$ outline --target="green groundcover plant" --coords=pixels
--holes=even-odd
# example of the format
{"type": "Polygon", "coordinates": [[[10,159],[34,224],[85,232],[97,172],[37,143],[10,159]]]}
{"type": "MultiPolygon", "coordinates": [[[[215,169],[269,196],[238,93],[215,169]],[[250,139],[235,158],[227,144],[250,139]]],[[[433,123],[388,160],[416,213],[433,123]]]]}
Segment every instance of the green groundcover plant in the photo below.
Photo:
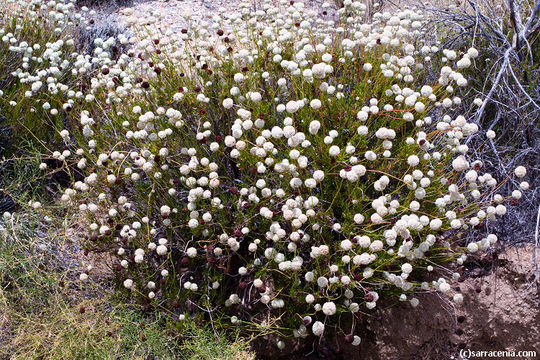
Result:
{"type": "MultiPolygon", "coordinates": [[[[460,72],[472,66],[479,53],[474,47],[462,52],[439,48],[425,40],[423,13],[410,9],[375,14],[367,23],[363,3],[345,0],[336,20],[304,10],[303,3],[263,1],[256,6],[248,2],[229,19],[216,15],[211,23],[193,24],[177,34],[154,27],[154,17],[129,20],[135,34],[95,40],[92,54],[80,54],[55,42],[28,56],[28,64],[38,64],[31,73],[22,69],[16,73],[30,98],[54,95],[58,105],[33,103],[46,109],[52,118],[63,116],[78,126],[57,131],[65,146],[48,154],[74,176],[73,184],[62,191],[60,199],[87,228],[86,248],[111,253],[120,291],[150,308],[160,309],[181,321],[207,321],[217,328],[238,328],[247,333],[304,337],[337,334],[356,346],[362,341],[355,331],[359,318],[375,311],[382,296],[418,305],[417,292],[436,291],[460,304],[464,299],[452,283],[460,276],[451,264],[462,265],[472,254],[489,249],[498,239],[491,233],[465,243],[466,234],[506,213],[505,203],[529,188],[522,165],[506,178],[483,172],[483,165],[464,141],[481,130],[467,115],[453,110],[460,105],[459,89],[467,87],[468,81],[460,72]],[[511,195],[500,194],[497,189],[512,175],[522,182],[511,195]],[[73,87],[61,83],[66,70],[79,79],[73,87]],[[119,45],[130,45],[126,53],[118,54],[119,45]]],[[[58,29],[76,23],[87,27],[92,16],[75,12],[73,4],[60,1],[31,1],[26,10],[54,18],[58,29]]],[[[16,29],[2,35],[11,52],[25,53],[36,46],[20,42],[16,29]]],[[[92,281],[92,270],[84,270],[80,281],[92,281]]],[[[46,212],[36,201],[31,206],[46,212]]],[[[47,163],[40,165],[46,175],[47,163]]]]}

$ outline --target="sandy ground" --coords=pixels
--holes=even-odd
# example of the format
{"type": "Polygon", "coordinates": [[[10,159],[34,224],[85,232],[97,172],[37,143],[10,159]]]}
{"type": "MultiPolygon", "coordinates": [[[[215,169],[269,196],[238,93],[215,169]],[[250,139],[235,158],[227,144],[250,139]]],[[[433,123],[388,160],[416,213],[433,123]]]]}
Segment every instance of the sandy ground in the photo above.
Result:
{"type": "Polygon", "coordinates": [[[509,248],[495,257],[492,262],[483,264],[483,268],[472,269],[468,277],[459,286],[465,297],[464,303],[459,307],[455,308],[435,296],[426,296],[416,309],[393,308],[381,316],[381,321],[370,326],[375,338],[375,348],[379,354],[365,359],[453,359],[459,359],[460,348],[475,350],[513,350],[517,351],[536,350],[540,359],[540,281],[535,278],[535,267],[533,263],[534,246],[530,244],[524,247],[509,248]]]}
{"type": "MultiPolygon", "coordinates": [[[[115,10],[113,14],[117,22],[121,25],[127,25],[126,9],[128,9],[132,16],[140,19],[154,16],[158,18],[156,25],[163,30],[171,30],[179,33],[182,29],[194,24],[199,24],[203,22],[213,23],[213,16],[218,16],[224,19],[230,18],[234,14],[238,13],[241,1],[237,0],[134,0],[132,6],[115,10]]],[[[323,0],[298,0],[295,2],[303,2],[305,11],[315,10],[321,17],[323,11],[321,6],[325,1],[323,0]]],[[[326,1],[332,5],[328,10],[327,16],[335,16],[336,9],[333,0],[326,1]]],[[[253,8],[255,11],[258,5],[255,4],[253,8]]]]}

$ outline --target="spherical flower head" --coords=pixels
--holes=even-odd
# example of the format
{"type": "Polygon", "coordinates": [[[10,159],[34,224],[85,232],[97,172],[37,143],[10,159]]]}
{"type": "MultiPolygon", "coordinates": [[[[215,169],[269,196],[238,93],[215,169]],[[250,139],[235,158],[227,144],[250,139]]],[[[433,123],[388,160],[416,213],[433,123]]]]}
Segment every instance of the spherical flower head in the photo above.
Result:
{"type": "Polygon", "coordinates": [[[445,293],[451,290],[451,289],[450,285],[446,282],[443,282],[439,284],[439,290],[444,293],[445,293]]]}
{"type": "Polygon", "coordinates": [[[526,174],[527,172],[525,167],[523,166],[519,166],[514,170],[514,174],[519,178],[523,178],[526,174]]]}
{"type": "Polygon", "coordinates": [[[410,155],[407,159],[407,164],[408,162],[409,166],[414,167],[418,166],[418,165],[420,161],[419,157],[415,155],[410,155]]]}
{"type": "Polygon", "coordinates": [[[430,222],[430,228],[433,230],[437,230],[441,228],[442,224],[442,220],[438,219],[432,219],[430,222]]]}
{"type": "Polygon", "coordinates": [[[479,53],[477,49],[475,48],[469,48],[467,52],[467,54],[468,54],[470,58],[474,58],[478,57],[479,53]]]}
{"type": "Polygon", "coordinates": [[[319,121],[315,120],[313,121],[311,121],[309,125],[309,130],[310,134],[314,135],[317,134],[321,126],[321,124],[319,121]]]}
{"type": "Polygon", "coordinates": [[[199,221],[196,219],[190,219],[188,223],[188,226],[193,229],[193,228],[197,228],[199,225],[199,221]]]}
{"type": "Polygon", "coordinates": [[[451,219],[450,225],[453,229],[457,229],[461,228],[462,224],[460,220],[458,219],[453,219],[452,221],[451,219]]]}
{"type": "Polygon", "coordinates": [[[327,302],[323,304],[322,309],[323,313],[328,316],[334,315],[336,312],[336,306],[334,302],[327,302]]]}
{"type": "MultiPolygon", "coordinates": [[[[504,216],[506,214],[507,210],[506,206],[500,204],[496,206],[495,211],[498,216],[504,216]]],[[[516,189],[515,191],[517,191],[516,189]]]]}
{"type": "Polygon", "coordinates": [[[470,182],[474,182],[476,181],[478,177],[478,173],[474,170],[471,170],[467,172],[465,176],[466,180],[470,182]]]}
{"type": "Polygon", "coordinates": [[[321,170],[317,170],[313,172],[313,177],[317,182],[321,182],[324,178],[325,175],[323,171],[321,170]]]}
{"type": "Polygon", "coordinates": [[[321,255],[328,255],[329,253],[329,247],[326,245],[321,245],[320,247],[319,245],[319,249],[321,253],[321,255]]]}
{"type": "Polygon", "coordinates": [[[357,113],[357,119],[361,121],[365,121],[367,120],[369,115],[367,111],[362,110],[357,113]]]}
{"type": "Polygon", "coordinates": [[[297,101],[290,101],[286,104],[285,108],[287,112],[293,114],[298,111],[300,107],[297,101]]]}
{"type": "Polygon", "coordinates": [[[369,249],[374,253],[377,252],[382,251],[384,246],[383,242],[379,240],[375,240],[369,245],[369,249]]]}
{"type": "Polygon", "coordinates": [[[312,74],[315,78],[322,79],[326,76],[326,64],[324,63],[319,63],[314,65],[313,66],[311,70],[312,70],[312,74]]]}
{"type": "Polygon", "coordinates": [[[429,85],[424,85],[421,89],[420,91],[421,95],[425,97],[429,97],[433,92],[433,91],[432,87],[428,86],[429,85]]]}
{"type": "Polygon", "coordinates": [[[322,322],[318,321],[316,321],[312,326],[312,330],[314,335],[319,337],[323,335],[325,327],[325,326],[322,322]]]}
{"type": "Polygon", "coordinates": [[[262,95],[258,92],[252,92],[250,95],[251,100],[254,102],[260,102],[262,99],[262,95]]]}
{"type": "Polygon", "coordinates": [[[368,130],[367,126],[362,125],[357,128],[357,133],[360,135],[364,136],[368,134],[369,132],[369,128],[368,130]]]}
{"type": "Polygon", "coordinates": [[[315,300],[315,299],[314,295],[310,294],[306,295],[305,299],[306,303],[310,304],[314,302],[315,300]]]}
{"type": "Polygon", "coordinates": [[[378,158],[377,157],[376,153],[370,150],[371,151],[367,151],[364,156],[369,161],[374,161],[378,158]]]}
{"type": "Polygon", "coordinates": [[[360,224],[364,222],[365,218],[362,214],[358,213],[354,215],[353,220],[356,224],[360,224]]]}
{"type": "Polygon", "coordinates": [[[242,83],[245,79],[244,75],[241,73],[236,73],[234,76],[234,81],[237,83],[242,83]]]}
{"type": "Polygon", "coordinates": [[[133,288],[134,284],[133,280],[129,279],[125,279],[127,280],[124,280],[123,284],[125,288],[129,289],[133,288]]]}
{"type": "Polygon", "coordinates": [[[227,98],[225,99],[224,99],[222,104],[225,109],[231,109],[233,107],[234,103],[234,102],[231,98],[227,98]]]}
{"type": "Polygon", "coordinates": [[[311,188],[315,188],[317,185],[317,183],[315,179],[309,178],[311,179],[306,179],[304,183],[306,187],[311,188]]]}
{"type": "Polygon", "coordinates": [[[463,295],[459,293],[456,293],[453,297],[454,302],[457,304],[462,304],[463,302],[463,295]]]}
{"type": "Polygon", "coordinates": [[[374,301],[370,301],[372,302],[366,302],[366,308],[370,310],[375,308],[376,306],[376,302],[374,301]]]}
{"type": "Polygon", "coordinates": [[[321,108],[322,104],[320,100],[318,99],[312,99],[310,103],[310,107],[315,110],[321,108]]]}
{"type": "Polygon", "coordinates": [[[447,98],[442,101],[442,106],[445,108],[450,108],[453,104],[452,100],[448,98],[447,98]]]}
{"type": "Polygon", "coordinates": [[[365,248],[369,247],[371,243],[371,241],[369,237],[364,235],[364,236],[357,237],[357,243],[360,247],[365,248]]]}
{"type": "Polygon", "coordinates": [[[191,247],[187,249],[186,253],[189,258],[193,258],[197,256],[197,249],[193,247],[191,247]]]}
{"type": "Polygon", "coordinates": [[[320,288],[323,288],[329,285],[327,284],[329,283],[327,278],[323,276],[322,276],[317,279],[317,283],[320,288]]]}
{"type": "Polygon", "coordinates": [[[159,245],[158,247],[157,245],[156,251],[158,255],[162,256],[167,254],[167,247],[164,245],[159,245]]]}
{"type": "Polygon", "coordinates": [[[474,253],[478,251],[479,249],[478,244],[474,242],[472,242],[467,245],[467,248],[469,252],[474,253]]]}
{"type": "Polygon", "coordinates": [[[332,55],[327,53],[323,54],[321,58],[323,62],[328,63],[332,60],[332,55]]]}
{"type": "Polygon", "coordinates": [[[346,240],[341,241],[341,249],[345,251],[348,251],[352,249],[352,242],[350,240],[346,239],[346,240]]]}
{"type": "Polygon", "coordinates": [[[168,216],[170,214],[171,210],[169,206],[165,205],[163,205],[160,209],[161,215],[166,216],[168,216]]]}
{"type": "Polygon", "coordinates": [[[469,164],[465,156],[461,155],[452,161],[452,165],[453,169],[459,172],[467,170],[469,168],[469,164]]]}
{"type": "Polygon", "coordinates": [[[138,254],[136,254],[134,258],[135,263],[141,264],[144,260],[144,255],[138,254]]]}
{"type": "Polygon", "coordinates": [[[338,156],[340,153],[340,148],[338,146],[334,145],[330,147],[329,152],[330,155],[336,157],[334,156],[338,156]]]}
{"type": "Polygon", "coordinates": [[[479,98],[475,98],[473,102],[474,105],[479,107],[483,104],[483,100],[479,98]]]}
{"type": "Polygon", "coordinates": [[[308,282],[310,282],[314,280],[314,273],[310,271],[308,273],[307,271],[305,275],[304,276],[305,280],[308,282]]]}
{"type": "Polygon", "coordinates": [[[402,272],[406,274],[410,274],[411,273],[413,269],[411,265],[412,264],[406,263],[404,263],[401,267],[402,272]]]}

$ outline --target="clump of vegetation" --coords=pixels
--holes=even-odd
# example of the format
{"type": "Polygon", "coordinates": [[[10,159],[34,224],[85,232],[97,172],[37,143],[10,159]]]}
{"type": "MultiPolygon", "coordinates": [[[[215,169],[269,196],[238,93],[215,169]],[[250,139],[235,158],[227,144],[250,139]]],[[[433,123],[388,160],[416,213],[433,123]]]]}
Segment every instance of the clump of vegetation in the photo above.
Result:
{"type": "MultiPolygon", "coordinates": [[[[110,297],[101,287],[106,281],[97,286],[80,287],[78,270],[86,257],[69,238],[60,233],[62,219],[44,218],[34,215],[19,215],[5,213],[0,221],[0,338],[2,342],[0,357],[12,359],[144,359],[151,357],[163,359],[252,359],[245,342],[230,343],[222,336],[203,346],[200,339],[214,339],[213,331],[184,327],[173,333],[163,326],[166,322],[157,312],[152,316],[144,315],[136,308],[114,304],[110,297]],[[197,338],[191,337],[191,333],[197,333],[197,338]],[[214,357],[209,357],[210,348],[214,357]],[[212,343],[220,345],[212,347],[212,343]]],[[[64,224],[65,227],[74,228],[73,224],[64,224]]]]}
{"type": "MultiPolygon", "coordinates": [[[[90,86],[91,71],[96,67],[95,41],[121,36],[123,29],[106,20],[94,19],[97,12],[84,6],[76,13],[77,6],[74,1],[41,2],[1,0],[0,35],[0,107],[4,110],[0,115],[0,156],[8,157],[15,154],[19,155],[24,148],[21,143],[29,144],[50,150],[63,145],[59,132],[63,129],[75,130],[79,125],[72,120],[78,117],[82,103],[81,97],[85,95],[90,86]]],[[[113,61],[123,49],[123,45],[119,43],[110,49],[113,61]]]]}
{"type": "Polygon", "coordinates": [[[77,72],[72,71],[71,65],[73,58],[69,57],[75,45],[72,35],[76,27],[85,25],[70,16],[70,12],[74,11],[74,4],[41,4],[1,0],[2,9],[0,21],[0,61],[2,65],[0,73],[0,106],[3,110],[0,118],[3,138],[0,144],[1,156],[8,156],[13,154],[19,141],[24,138],[29,138],[44,145],[54,146],[54,134],[56,129],[72,128],[66,113],[74,106],[74,99],[64,105],[58,94],[74,90],[77,86],[77,72]]]}
{"type": "MultiPolygon", "coordinates": [[[[392,12],[374,12],[371,22],[365,22],[367,7],[358,1],[344,0],[336,21],[317,17],[300,3],[263,1],[257,12],[244,2],[239,13],[227,20],[217,18],[214,24],[194,25],[175,35],[152,26],[153,18],[128,20],[138,33],[131,38],[121,35],[94,39],[91,53],[76,53],[68,42],[50,42],[45,51],[24,57],[10,94],[24,94],[23,106],[10,99],[11,106],[23,109],[52,95],[54,99],[42,104],[63,145],[51,144],[46,155],[73,179],[60,196],[60,206],[85,227],[85,249],[110,254],[118,291],[124,298],[161,313],[181,327],[205,323],[217,330],[301,338],[337,335],[353,345],[360,345],[357,323],[374,312],[384,296],[417,306],[416,292],[437,292],[459,304],[464,300],[454,283],[460,277],[459,266],[497,242],[495,234],[483,234],[471,241],[467,234],[506,214],[508,201],[518,201],[529,187],[526,169],[519,164],[502,178],[490,173],[466,141],[474,135],[488,142],[496,137],[492,130],[482,131],[469,115],[476,107],[483,108],[483,99],[475,97],[466,109],[459,94],[470,85],[466,75],[480,55],[474,46],[458,52],[426,41],[424,12],[409,9],[392,12]],[[511,194],[499,192],[504,183],[512,183],[511,194]],[[125,54],[118,49],[131,44],[125,54]]],[[[33,2],[17,13],[37,22],[47,13],[59,35],[69,24],[89,24],[86,14],[75,13],[73,2],[52,1],[41,4],[33,2]]],[[[8,54],[20,54],[35,48],[16,25],[5,35],[8,54]]],[[[94,275],[88,267],[80,276],[81,283],[91,285],[94,275]]],[[[38,201],[28,203],[39,212],[48,212],[38,201]]],[[[44,161],[40,166],[45,175],[50,166],[44,161]]],[[[281,349],[286,345],[279,338],[276,345],[281,349]]]]}
{"type": "Polygon", "coordinates": [[[227,336],[214,334],[209,328],[194,327],[187,330],[187,340],[181,345],[181,352],[186,359],[199,360],[255,360],[254,354],[248,351],[249,346],[247,340],[238,337],[235,342],[231,343],[225,340],[227,336]]]}
{"type": "MultiPolygon", "coordinates": [[[[441,46],[452,49],[463,49],[471,44],[482,50],[474,65],[465,74],[470,79],[469,86],[463,94],[461,106],[463,110],[470,109],[475,98],[482,98],[483,102],[470,113],[469,117],[484,129],[492,131],[497,134],[496,138],[489,139],[479,155],[490,171],[495,174],[505,174],[518,165],[523,165],[530,169],[529,181],[531,189],[537,189],[540,184],[540,173],[536,166],[540,160],[540,88],[538,80],[540,76],[539,25],[540,1],[527,1],[519,2],[511,0],[489,2],[467,1],[458,6],[455,2],[436,1],[426,5],[425,9],[429,15],[428,31],[440,34],[441,46]]],[[[538,207],[540,192],[526,192],[520,202],[512,201],[507,216],[492,228],[498,235],[512,242],[533,242],[536,235],[538,207]]],[[[466,141],[472,149],[480,146],[487,140],[479,136],[474,136],[466,141]]],[[[513,180],[502,186],[501,190],[510,191],[517,185],[513,180]]]]}

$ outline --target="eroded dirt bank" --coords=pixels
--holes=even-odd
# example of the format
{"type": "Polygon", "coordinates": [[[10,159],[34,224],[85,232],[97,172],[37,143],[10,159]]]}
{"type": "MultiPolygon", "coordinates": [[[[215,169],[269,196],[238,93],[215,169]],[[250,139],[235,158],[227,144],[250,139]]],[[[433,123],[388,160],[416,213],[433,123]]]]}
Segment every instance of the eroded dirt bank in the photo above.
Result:
{"type": "Polygon", "coordinates": [[[268,359],[315,359],[416,360],[423,359],[444,360],[461,359],[460,350],[488,351],[503,350],[526,351],[535,350],[538,357],[524,357],[530,359],[540,358],[540,282],[538,278],[534,283],[536,269],[533,262],[534,248],[532,244],[521,247],[510,247],[493,256],[491,260],[468,270],[459,286],[464,295],[464,303],[458,307],[436,295],[428,294],[418,296],[420,303],[416,308],[400,303],[382,311],[362,328],[362,343],[359,347],[345,346],[341,341],[318,344],[294,351],[282,357],[267,345],[259,345],[265,348],[261,353],[266,354],[268,359]]]}

